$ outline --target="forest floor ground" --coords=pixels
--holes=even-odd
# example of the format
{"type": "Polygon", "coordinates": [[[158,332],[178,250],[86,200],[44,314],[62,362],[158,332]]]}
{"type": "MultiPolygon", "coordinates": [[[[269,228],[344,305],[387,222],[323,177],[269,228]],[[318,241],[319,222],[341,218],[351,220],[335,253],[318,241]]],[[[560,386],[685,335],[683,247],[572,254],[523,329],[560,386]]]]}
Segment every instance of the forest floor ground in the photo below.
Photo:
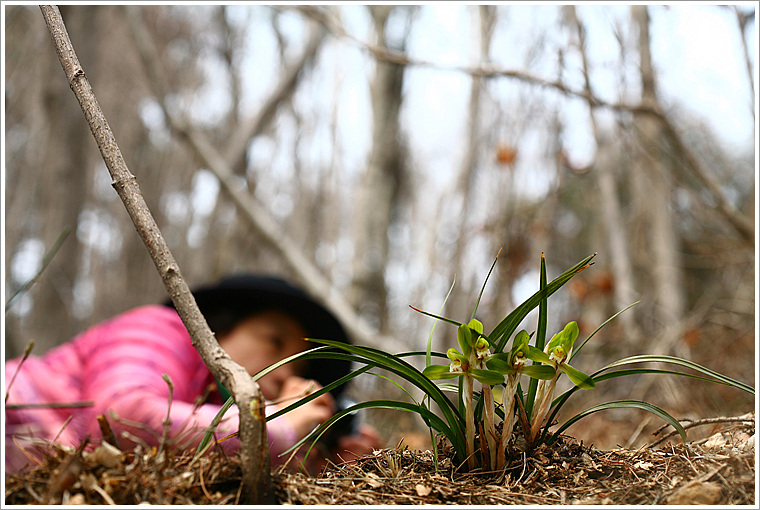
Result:
{"type": "MultiPolygon", "coordinates": [[[[278,504],[353,505],[453,504],[463,505],[521,504],[526,505],[600,504],[604,505],[633,504],[664,505],[756,505],[756,475],[755,418],[753,412],[740,420],[724,423],[709,437],[683,444],[665,442],[653,448],[599,450],[565,436],[552,447],[543,446],[526,455],[515,452],[505,471],[460,473],[455,468],[450,455],[442,451],[437,471],[430,451],[413,450],[403,446],[377,451],[350,464],[331,465],[316,477],[277,469],[272,475],[274,495],[278,504]]],[[[192,452],[170,452],[158,456],[156,451],[99,456],[56,447],[36,469],[5,478],[5,504],[18,505],[61,504],[237,504],[240,500],[240,467],[236,457],[230,458],[219,452],[212,452],[193,462],[192,452]]]]}

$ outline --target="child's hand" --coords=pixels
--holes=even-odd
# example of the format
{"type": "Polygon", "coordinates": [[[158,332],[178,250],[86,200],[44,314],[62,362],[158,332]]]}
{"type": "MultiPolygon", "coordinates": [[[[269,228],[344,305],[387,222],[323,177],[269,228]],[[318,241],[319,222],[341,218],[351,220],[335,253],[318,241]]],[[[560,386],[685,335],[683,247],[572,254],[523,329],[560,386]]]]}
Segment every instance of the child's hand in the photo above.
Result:
{"type": "MultiPolygon", "coordinates": [[[[288,419],[300,439],[316,427],[331,417],[335,411],[335,401],[328,392],[319,397],[285,414],[283,418],[288,419]]],[[[283,382],[278,401],[277,407],[281,409],[304,397],[322,388],[316,381],[304,379],[296,376],[290,376],[283,382]]]]}
{"type": "Polygon", "coordinates": [[[338,444],[333,453],[336,460],[350,462],[357,458],[371,453],[375,450],[381,449],[383,447],[381,438],[375,428],[367,424],[363,424],[359,426],[358,433],[348,436],[343,436],[338,440],[338,444]]]}

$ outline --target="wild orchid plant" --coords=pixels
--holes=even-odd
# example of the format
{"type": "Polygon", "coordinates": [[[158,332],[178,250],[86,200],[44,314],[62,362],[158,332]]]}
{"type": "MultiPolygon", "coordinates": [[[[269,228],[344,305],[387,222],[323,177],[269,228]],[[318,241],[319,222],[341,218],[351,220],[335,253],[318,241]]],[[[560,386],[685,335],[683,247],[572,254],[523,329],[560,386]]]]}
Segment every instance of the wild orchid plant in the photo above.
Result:
{"type": "MultiPolygon", "coordinates": [[[[271,366],[253,377],[258,379],[282,365],[299,359],[341,359],[353,362],[360,367],[327,386],[268,416],[267,420],[273,419],[364,373],[386,378],[369,370],[377,368],[393,373],[421,391],[424,397],[418,402],[409,392],[410,402],[386,399],[361,402],[339,412],[296,444],[291,451],[310,441],[314,444],[335,422],[358,410],[372,408],[386,408],[417,413],[430,428],[432,440],[435,433],[445,436],[453,448],[456,462],[471,471],[479,465],[487,469],[501,469],[506,466],[509,442],[515,435],[515,418],[519,420],[526,451],[540,444],[553,444],[565,429],[583,417],[609,408],[634,407],[653,413],[674,427],[685,441],[686,432],[679,422],[659,407],[637,400],[618,400],[594,406],[568,419],[549,435],[549,430],[561,407],[578,389],[589,390],[602,381],[625,376],[652,373],[683,376],[736,387],[754,395],[754,388],[689,361],[669,356],[632,356],[613,362],[588,376],[569,363],[599,330],[627,308],[609,318],[576,347],[579,330],[576,322],[570,322],[546,343],[548,298],[579,272],[589,267],[595,254],[587,257],[547,284],[545,260],[542,253],[539,290],[505,317],[490,333],[485,334],[483,325],[475,317],[482,289],[469,322],[465,324],[417,309],[421,313],[456,326],[459,349],[451,347],[445,354],[431,350],[432,330],[426,351],[391,354],[376,348],[353,345],[326,339],[309,339],[322,346],[299,353],[271,366]],[[522,330],[514,334],[511,349],[504,350],[521,321],[538,306],[538,324],[533,336],[522,330]],[[653,362],[669,364],[690,369],[700,374],[656,368],[616,368],[625,365],[653,362]],[[557,381],[563,373],[574,385],[558,397],[554,397],[557,381]],[[426,367],[421,372],[405,358],[425,356],[426,367]],[[432,382],[458,378],[459,385],[432,382]],[[521,386],[522,375],[528,379],[528,391],[524,392],[521,386]],[[480,460],[475,445],[476,431],[480,436],[480,460]],[[448,364],[433,364],[432,357],[448,360],[448,364]],[[501,402],[496,405],[494,388],[501,392],[501,402]],[[444,392],[455,392],[458,398],[453,401],[444,392]],[[476,392],[475,382],[481,386],[476,392]]],[[[215,428],[212,424],[199,448],[199,454],[209,445],[215,428]]],[[[232,404],[231,398],[219,413],[219,419],[232,404]]],[[[436,460],[438,452],[433,439],[433,450],[436,460]]]]}

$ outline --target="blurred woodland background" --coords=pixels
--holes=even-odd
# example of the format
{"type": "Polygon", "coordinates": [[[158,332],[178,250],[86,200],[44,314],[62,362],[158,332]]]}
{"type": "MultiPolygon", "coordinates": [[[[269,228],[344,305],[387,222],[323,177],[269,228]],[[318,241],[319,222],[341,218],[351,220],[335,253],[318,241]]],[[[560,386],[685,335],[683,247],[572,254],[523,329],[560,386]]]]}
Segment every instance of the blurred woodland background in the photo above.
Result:
{"type": "MultiPolygon", "coordinates": [[[[670,354],[687,358],[752,385],[755,378],[755,144],[756,30],[754,6],[453,6],[60,6],[72,42],[126,159],[190,286],[241,270],[284,273],[327,298],[343,296],[363,326],[359,340],[394,351],[424,349],[433,320],[409,309],[409,304],[437,314],[453,280],[457,280],[443,315],[466,322],[494,257],[503,249],[478,309],[488,331],[515,306],[538,289],[540,254],[545,252],[550,280],[594,251],[595,263],[549,300],[549,334],[577,319],[583,339],[608,317],[637,300],[642,301],[602,329],[573,364],[589,373],[618,358],[636,354],[670,354]],[[671,23],[688,8],[729,28],[725,59],[740,65],[683,76],[684,93],[725,73],[741,87],[703,98],[705,104],[724,109],[723,95],[743,96],[746,107],[722,116],[749,135],[732,143],[676,93],[664,93],[659,80],[672,64],[656,52],[655,38],[681,48],[671,23]]],[[[167,299],[161,281],[114,190],[79,106],[67,84],[38,7],[5,4],[5,300],[5,357],[19,356],[31,339],[38,355],[96,323],[135,306],[167,299]],[[26,292],[13,296],[48,262],[38,281],[26,292]],[[61,239],[60,249],[47,261],[46,256],[61,239]]],[[[753,399],[737,390],[691,380],[640,377],[599,385],[599,390],[574,397],[577,411],[612,398],[644,398],[681,418],[741,414],[753,409],[753,399]]],[[[636,427],[649,419],[630,410],[583,420],[567,432],[602,447],[649,439],[636,427]]],[[[454,327],[439,323],[433,337],[437,351],[456,343],[454,327]]],[[[355,388],[358,396],[397,391],[370,377],[355,388]]],[[[523,326],[532,332],[537,317],[531,313],[523,326]]],[[[405,418],[394,412],[393,425],[402,428],[405,418]]]]}

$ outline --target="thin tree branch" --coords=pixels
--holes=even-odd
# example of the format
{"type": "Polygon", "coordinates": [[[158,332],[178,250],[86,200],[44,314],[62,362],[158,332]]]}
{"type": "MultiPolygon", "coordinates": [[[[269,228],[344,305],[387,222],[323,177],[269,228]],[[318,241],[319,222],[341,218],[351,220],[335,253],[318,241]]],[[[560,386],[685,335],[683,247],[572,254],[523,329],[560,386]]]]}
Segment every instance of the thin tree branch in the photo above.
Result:
{"type": "Polygon", "coordinates": [[[657,116],[661,113],[645,105],[631,105],[610,102],[597,97],[585,90],[581,91],[575,90],[560,82],[540,77],[525,71],[505,69],[486,62],[478,65],[446,65],[412,57],[403,52],[365,42],[349,34],[337,19],[318,7],[312,6],[299,6],[295,9],[305,16],[318,22],[327,28],[335,37],[346,39],[363,50],[371,54],[378,60],[404,65],[429,68],[444,71],[460,72],[476,77],[488,78],[503,77],[516,79],[520,81],[556,90],[564,95],[576,97],[590,102],[593,107],[603,107],[618,111],[637,113],[649,113],[657,116]]]}
{"type": "Polygon", "coordinates": [[[406,348],[397,339],[379,334],[360,317],[345,298],[336,292],[331,292],[331,284],[311,260],[306,257],[300,247],[254,199],[250,194],[244,191],[235,183],[231,169],[224,159],[203,134],[169,116],[173,129],[183,134],[183,138],[213,174],[219,179],[222,189],[232,201],[249,225],[263,238],[304,285],[311,294],[320,298],[329,309],[333,311],[351,335],[357,342],[372,346],[380,346],[390,352],[400,352],[406,348]]]}
{"type": "Polygon", "coordinates": [[[65,228],[48,251],[44,256],[40,267],[36,274],[19,288],[7,301],[5,307],[6,313],[15,299],[25,293],[37,282],[44,271],[50,263],[55,255],[61,247],[63,243],[70,233],[71,229],[69,228],[65,228]]]}
{"type": "Polygon", "coordinates": [[[411,57],[405,53],[364,42],[349,34],[338,20],[325,11],[314,6],[300,6],[295,8],[304,15],[324,25],[333,35],[350,41],[379,60],[414,66],[466,73],[474,77],[503,77],[516,79],[523,82],[555,90],[565,95],[585,99],[591,108],[605,108],[620,112],[651,115],[659,119],[663,124],[667,133],[672,137],[674,144],[683,154],[688,166],[708,189],[718,202],[717,209],[744,239],[754,245],[754,226],[727,201],[720,187],[704,169],[684,143],[665,113],[656,104],[652,105],[643,104],[632,105],[607,101],[595,96],[588,90],[573,90],[563,83],[536,76],[524,71],[504,69],[488,63],[475,66],[444,65],[411,57]]]}
{"type": "Polygon", "coordinates": [[[287,98],[291,96],[297,85],[299,76],[308,61],[314,58],[325,34],[323,29],[312,29],[307,45],[300,58],[286,69],[282,74],[279,82],[256,115],[245,120],[239,128],[234,130],[224,152],[226,161],[233,170],[244,166],[247,146],[251,139],[263,131],[264,127],[270,123],[279,105],[287,98]]]}
{"type": "Polygon", "coordinates": [[[659,116],[665,133],[673,145],[675,152],[683,158],[685,165],[709,191],[716,201],[716,209],[740,235],[746,243],[754,246],[754,224],[729,202],[719,184],[704,167],[698,158],[687,146],[675,126],[665,114],[659,116]]]}
{"type": "Polygon", "coordinates": [[[242,367],[233,361],[220,347],[202,315],[184,278],[140,192],[136,179],[129,171],[117,143],[80,64],[63,22],[57,6],[44,5],[40,7],[66,77],[80,105],[119,195],[147,249],[180,316],[192,339],[193,344],[214,376],[230,389],[240,409],[241,466],[243,473],[243,490],[248,503],[269,503],[271,498],[270,460],[264,413],[264,400],[259,387],[242,367]]]}

